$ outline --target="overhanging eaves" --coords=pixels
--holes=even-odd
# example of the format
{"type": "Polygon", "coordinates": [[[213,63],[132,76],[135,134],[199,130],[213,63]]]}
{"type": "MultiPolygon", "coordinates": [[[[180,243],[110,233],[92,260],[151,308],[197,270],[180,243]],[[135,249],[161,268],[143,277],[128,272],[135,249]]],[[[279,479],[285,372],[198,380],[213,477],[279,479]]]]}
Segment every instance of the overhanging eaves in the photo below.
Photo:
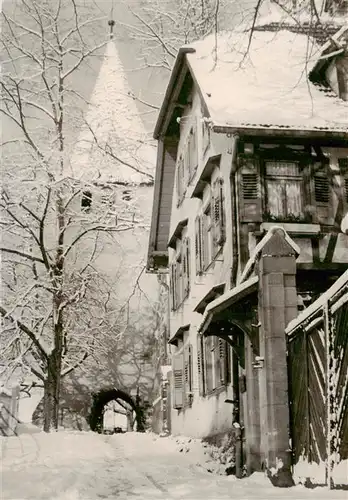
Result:
{"type": "Polygon", "coordinates": [[[218,298],[213,301],[207,306],[201,323],[198,328],[198,330],[202,335],[206,332],[209,326],[213,319],[217,314],[238,302],[250,294],[258,289],[258,276],[254,276],[249,279],[225,293],[218,298]]]}
{"type": "Polygon", "coordinates": [[[180,326],[171,337],[168,341],[168,343],[173,345],[177,345],[178,340],[182,337],[185,332],[189,330],[190,326],[190,324],[186,324],[181,326],[180,326]]]}
{"type": "Polygon", "coordinates": [[[199,302],[194,309],[194,311],[203,314],[205,309],[209,303],[221,296],[223,294],[225,287],[225,283],[221,283],[214,286],[209,290],[199,302]]]}
{"type": "Polygon", "coordinates": [[[188,218],[187,218],[178,222],[178,223],[174,230],[169,239],[168,246],[168,247],[175,248],[175,243],[176,241],[180,236],[182,232],[184,227],[187,226],[188,222],[188,218]]]}

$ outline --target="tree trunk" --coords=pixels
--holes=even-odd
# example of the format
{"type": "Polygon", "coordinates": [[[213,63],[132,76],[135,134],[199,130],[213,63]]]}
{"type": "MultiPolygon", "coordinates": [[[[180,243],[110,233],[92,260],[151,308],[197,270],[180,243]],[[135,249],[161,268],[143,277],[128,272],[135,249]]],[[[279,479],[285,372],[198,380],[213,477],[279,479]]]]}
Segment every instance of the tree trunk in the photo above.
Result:
{"type": "Polygon", "coordinates": [[[61,374],[61,365],[62,353],[61,349],[54,349],[49,357],[48,362],[47,378],[44,384],[44,432],[50,432],[51,428],[58,429],[59,419],[59,404],[60,396],[61,374]]]}

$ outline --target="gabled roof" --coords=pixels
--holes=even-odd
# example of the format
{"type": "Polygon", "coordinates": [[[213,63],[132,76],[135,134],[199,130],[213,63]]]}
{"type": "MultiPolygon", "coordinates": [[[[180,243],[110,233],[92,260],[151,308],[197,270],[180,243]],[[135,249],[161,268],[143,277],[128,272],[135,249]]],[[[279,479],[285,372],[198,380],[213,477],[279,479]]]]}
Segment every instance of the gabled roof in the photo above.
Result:
{"type": "Polygon", "coordinates": [[[341,136],[348,133],[348,104],[326,89],[316,86],[309,82],[307,70],[312,68],[321,51],[315,41],[304,34],[293,33],[285,29],[279,31],[257,31],[253,33],[249,50],[249,33],[234,31],[212,35],[187,47],[182,48],[178,55],[155,130],[155,138],[166,132],[162,129],[169,106],[172,90],[175,86],[180,68],[186,63],[197,86],[212,122],[213,127],[228,127],[232,129],[271,129],[275,131],[304,131],[315,133],[330,133],[341,136]]]}

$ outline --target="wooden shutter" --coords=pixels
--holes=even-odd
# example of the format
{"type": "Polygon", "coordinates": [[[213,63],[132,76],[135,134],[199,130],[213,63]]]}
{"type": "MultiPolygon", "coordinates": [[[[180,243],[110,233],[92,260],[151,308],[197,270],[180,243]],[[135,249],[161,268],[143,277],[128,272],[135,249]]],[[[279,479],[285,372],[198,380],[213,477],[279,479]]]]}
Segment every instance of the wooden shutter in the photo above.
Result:
{"type": "Polygon", "coordinates": [[[202,338],[199,334],[197,337],[197,357],[198,379],[198,383],[199,393],[200,395],[204,395],[204,366],[203,345],[202,338]]]}
{"type": "Polygon", "coordinates": [[[184,161],[181,155],[180,157],[177,164],[177,192],[178,204],[180,204],[183,198],[184,194],[184,189],[185,185],[184,182],[185,178],[184,165],[184,161]]]}
{"type": "Polygon", "coordinates": [[[212,208],[212,218],[213,236],[213,240],[214,254],[218,250],[223,243],[225,238],[224,223],[224,202],[223,183],[222,179],[218,179],[213,185],[212,208]]]}
{"type": "Polygon", "coordinates": [[[219,369],[218,372],[220,385],[225,385],[227,382],[227,344],[225,340],[221,338],[218,338],[218,352],[217,361],[219,369]]]}
{"type": "Polygon", "coordinates": [[[201,275],[202,273],[203,268],[202,261],[202,218],[201,216],[197,216],[195,220],[195,253],[196,271],[196,275],[201,275]]]}
{"type": "Polygon", "coordinates": [[[213,354],[214,348],[213,341],[213,337],[209,336],[204,339],[205,340],[204,345],[205,343],[205,369],[206,367],[205,373],[206,389],[208,393],[212,391],[214,388],[214,376],[213,372],[214,368],[213,363],[213,354]]]}
{"type": "Polygon", "coordinates": [[[339,158],[338,161],[339,166],[341,175],[342,183],[343,204],[344,210],[344,216],[348,211],[348,157],[346,158],[339,158]]]}
{"type": "Polygon", "coordinates": [[[185,401],[185,405],[190,405],[192,401],[192,349],[190,343],[184,347],[184,385],[185,401]]]}
{"type": "Polygon", "coordinates": [[[189,151],[190,173],[190,181],[194,176],[197,170],[198,164],[198,158],[197,137],[197,128],[196,123],[195,123],[190,132],[189,139],[189,151]]]}
{"type": "Polygon", "coordinates": [[[210,130],[209,126],[207,122],[203,116],[202,121],[202,157],[204,156],[209,147],[210,143],[210,130]]]}
{"type": "Polygon", "coordinates": [[[179,256],[176,262],[176,307],[178,307],[181,303],[183,299],[183,266],[182,257],[183,253],[182,244],[181,242],[179,253],[179,256]]]}
{"type": "Polygon", "coordinates": [[[177,264],[173,263],[170,266],[170,298],[171,310],[175,310],[176,306],[176,278],[175,271],[176,265],[177,264]]]}
{"type": "Polygon", "coordinates": [[[207,268],[209,264],[209,239],[207,223],[207,219],[205,215],[204,213],[201,219],[201,258],[202,266],[203,270],[207,268]]]}
{"type": "Polygon", "coordinates": [[[314,168],[314,175],[313,179],[314,187],[315,215],[317,222],[324,224],[329,224],[330,211],[331,201],[332,201],[331,186],[327,171],[328,166],[321,166],[315,163],[314,168]]]}
{"type": "Polygon", "coordinates": [[[261,189],[261,184],[259,163],[256,159],[248,161],[246,165],[242,167],[239,179],[240,181],[240,214],[242,222],[261,222],[263,216],[262,212],[261,189]]]}
{"type": "Polygon", "coordinates": [[[183,353],[178,354],[174,355],[173,360],[173,408],[179,409],[183,407],[184,401],[184,388],[183,365],[183,353]]]}
{"type": "Polygon", "coordinates": [[[190,285],[190,242],[188,237],[187,237],[183,240],[182,249],[182,269],[183,291],[183,299],[187,297],[189,295],[190,285]]]}

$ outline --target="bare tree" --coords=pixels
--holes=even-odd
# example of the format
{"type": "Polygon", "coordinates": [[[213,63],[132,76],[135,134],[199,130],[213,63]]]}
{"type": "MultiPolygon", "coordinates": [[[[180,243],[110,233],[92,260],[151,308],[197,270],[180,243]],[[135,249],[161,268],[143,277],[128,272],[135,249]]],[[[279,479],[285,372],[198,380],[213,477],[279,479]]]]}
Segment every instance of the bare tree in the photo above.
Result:
{"type": "Polygon", "coordinates": [[[79,367],[89,356],[105,346],[109,335],[116,339],[122,330],[122,322],[116,308],[117,298],[115,287],[106,270],[101,271],[95,263],[107,252],[113,252],[122,234],[144,223],[127,204],[115,213],[112,188],[117,182],[109,183],[97,178],[71,175],[70,160],[76,138],[76,132],[83,124],[80,109],[86,102],[75,83],[74,76],[85,70],[89,62],[106,43],[93,43],[93,24],[98,22],[78,0],[18,0],[16,17],[4,10],[2,14],[3,26],[2,42],[3,72],[1,77],[3,122],[8,128],[2,147],[3,163],[3,182],[1,199],[3,304],[0,309],[3,320],[3,332],[1,340],[1,355],[8,371],[19,367],[30,371],[42,382],[44,389],[44,431],[58,426],[58,409],[62,379],[79,367]]]}

